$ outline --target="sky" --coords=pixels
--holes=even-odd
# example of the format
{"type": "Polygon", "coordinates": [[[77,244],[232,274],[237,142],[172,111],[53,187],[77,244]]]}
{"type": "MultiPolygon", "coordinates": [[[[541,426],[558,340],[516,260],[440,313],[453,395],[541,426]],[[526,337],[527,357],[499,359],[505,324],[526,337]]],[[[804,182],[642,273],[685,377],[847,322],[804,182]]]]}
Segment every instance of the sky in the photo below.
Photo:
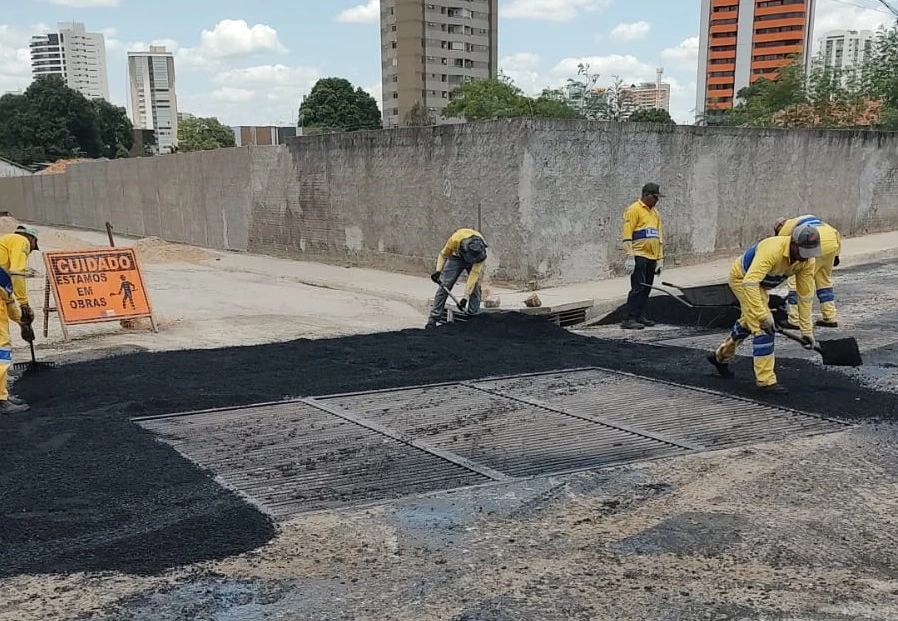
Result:
{"type": "MultiPolygon", "coordinates": [[[[370,92],[380,104],[380,41],[378,0],[80,0],[0,0],[0,93],[24,90],[31,81],[28,42],[31,35],[54,30],[57,21],[84,21],[89,31],[105,33],[111,100],[118,105],[127,106],[127,51],[146,50],[150,44],[165,45],[175,53],[179,111],[218,118],[229,125],[294,124],[301,99],[320,77],[343,77],[370,92]]],[[[500,0],[499,43],[500,69],[530,95],[576,77],[578,63],[585,60],[600,76],[599,85],[607,85],[616,74],[626,83],[654,81],[657,67],[664,67],[664,80],[671,83],[671,115],[679,122],[691,123],[694,118],[700,0],[500,0]]],[[[815,40],[826,31],[839,28],[872,29],[895,20],[877,0],[817,0],[815,40]]]]}

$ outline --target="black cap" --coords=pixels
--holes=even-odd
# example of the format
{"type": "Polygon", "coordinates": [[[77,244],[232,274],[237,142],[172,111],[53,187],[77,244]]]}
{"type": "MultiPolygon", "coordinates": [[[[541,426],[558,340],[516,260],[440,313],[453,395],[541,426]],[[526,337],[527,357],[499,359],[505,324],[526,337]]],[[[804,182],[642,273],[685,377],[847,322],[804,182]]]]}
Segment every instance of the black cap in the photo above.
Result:
{"type": "Polygon", "coordinates": [[[659,185],[656,183],[648,183],[643,186],[642,191],[642,195],[646,195],[650,194],[659,197],[665,197],[661,193],[659,185]]]}

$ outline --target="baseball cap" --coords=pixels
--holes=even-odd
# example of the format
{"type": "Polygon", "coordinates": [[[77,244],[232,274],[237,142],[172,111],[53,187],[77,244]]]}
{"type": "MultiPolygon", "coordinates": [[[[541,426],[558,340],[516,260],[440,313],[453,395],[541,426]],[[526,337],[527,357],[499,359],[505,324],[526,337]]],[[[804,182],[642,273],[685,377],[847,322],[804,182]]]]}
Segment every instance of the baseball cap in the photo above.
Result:
{"type": "Polygon", "coordinates": [[[818,229],[812,225],[808,224],[796,226],[792,233],[792,241],[799,247],[799,256],[804,259],[808,259],[822,256],[821,240],[818,229]]]}
{"type": "Polygon", "coordinates": [[[21,224],[17,227],[15,232],[19,233],[23,233],[29,235],[34,238],[35,242],[35,250],[40,250],[37,243],[38,237],[38,232],[36,228],[32,226],[28,225],[21,224]]]}
{"type": "Polygon", "coordinates": [[[661,193],[659,185],[651,182],[644,185],[642,189],[642,195],[653,194],[659,197],[665,197],[661,193]]]}

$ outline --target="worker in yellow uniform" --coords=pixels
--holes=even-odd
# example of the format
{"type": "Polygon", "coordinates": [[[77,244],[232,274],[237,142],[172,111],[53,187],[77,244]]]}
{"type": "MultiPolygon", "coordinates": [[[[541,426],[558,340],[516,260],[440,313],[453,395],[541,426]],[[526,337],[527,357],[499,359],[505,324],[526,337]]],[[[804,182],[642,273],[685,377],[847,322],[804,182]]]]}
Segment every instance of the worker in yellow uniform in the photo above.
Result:
{"type": "Polygon", "coordinates": [[[727,339],[707,358],[722,377],[733,377],[728,363],[735,357],[738,346],[749,336],[753,336],[754,371],[757,385],[761,390],[775,394],[787,394],[787,390],[777,380],[775,372],[774,343],[775,323],[769,307],[769,290],[778,287],[790,276],[796,276],[799,322],[805,349],[813,349],[816,344],[813,334],[811,317],[814,281],[814,259],[822,253],[820,234],[816,228],[808,223],[793,227],[790,237],[776,236],[764,239],[751,247],[732,264],[728,284],[739,301],[741,314],[727,339]]]}
{"type": "Polygon", "coordinates": [[[629,206],[625,211],[623,217],[622,238],[625,255],[625,268],[631,279],[631,288],[627,302],[627,315],[621,325],[622,328],[640,330],[656,324],[644,315],[655,276],[661,273],[663,265],[663,231],[661,217],[657,209],[657,203],[662,196],[658,183],[646,183],[642,189],[641,198],[629,206]]]}
{"type": "Polygon", "coordinates": [[[0,302],[0,414],[12,414],[27,411],[29,406],[9,394],[7,381],[9,369],[12,363],[12,345],[9,328],[10,320],[20,324],[23,340],[34,341],[34,333],[31,326],[34,320],[34,314],[29,304],[24,275],[27,269],[28,257],[33,250],[38,250],[38,234],[36,228],[26,225],[19,225],[15,232],[0,237],[0,302]]]}
{"type": "Polygon", "coordinates": [[[484,263],[487,257],[487,245],[482,235],[476,230],[469,228],[462,228],[452,234],[439,254],[436,263],[436,271],[432,273],[431,280],[439,286],[434,298],[432,309],[426,327],[427,329],[434,328],[442,315],[448,295],[463,272],[468,274],[464,296],[459,302],[460,311],[476,314],[479,310],[481,298],[480,279],[484,263]]]}
{"type": "MultiPolygon", "coordinates": [[[[821,238],[822,256],[816,258],[814,277],[816,295],[820,305],[821,319],[816,322],[818,327],[833,328],[838,327],[834,288],[832,278],[833,267],[837,265],[841,249],[841,236],[839,231],[813,215],[805,215],[793,219],[780,218],[775,224],[775,233],[780,236],[790,236],[795,227],[802,224],[809,224],[817,228],[821,238]]],[[[782,327],[796,329],[798,322],[798,299],[794,275],[788,279],[789,294],[787,298],[788,320],[782,327]]]]}

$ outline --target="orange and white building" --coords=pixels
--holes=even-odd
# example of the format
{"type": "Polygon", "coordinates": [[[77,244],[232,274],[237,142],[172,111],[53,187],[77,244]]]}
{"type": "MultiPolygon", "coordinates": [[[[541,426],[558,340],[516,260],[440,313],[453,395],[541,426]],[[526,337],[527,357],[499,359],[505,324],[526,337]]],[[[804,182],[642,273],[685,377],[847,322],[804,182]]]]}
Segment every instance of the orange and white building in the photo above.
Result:
{"type": "Polygon", "coordinates": [[[733,108],[738,91],[763,77],[773,79],[780,68],[789,62],[789,56],[801,54],[806,65],[810,66],[813,23],[816,0],[702,0],[697,85],[696,117],[704,118],[712,111],[733,108]]]}

